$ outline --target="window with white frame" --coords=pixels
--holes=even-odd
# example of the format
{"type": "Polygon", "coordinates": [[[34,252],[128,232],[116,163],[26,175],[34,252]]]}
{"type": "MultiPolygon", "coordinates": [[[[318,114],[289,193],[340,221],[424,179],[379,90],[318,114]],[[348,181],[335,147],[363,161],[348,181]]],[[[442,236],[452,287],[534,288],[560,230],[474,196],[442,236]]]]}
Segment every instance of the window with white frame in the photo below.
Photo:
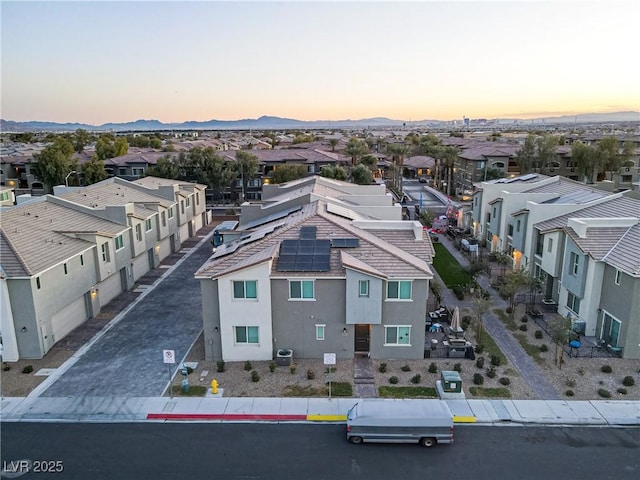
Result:
{"type": "Polygon", "coordinates": [[[548,241],[548,245],[547,250],[550,254],[552,252],[553,246],[553,238],[549,238],[548,241]]]}
{"type": "Polygon", "coordinates": [[[569,264],[570,268],[570,274],[574,276],[578,274],[579,266],[579,259],[578,255],[574,252],[572,252],[571,251],[569,264]]]}
{"type": "Polygon", "coordinates": [[[412,292],[412,282],[407,280],[401,281],[387,281],[387,299],[392,300],[410,300],[412,292]]]}
{"type": "Polygon", "coordinates": [[[185,204],[184,200],[181,200],[180,203],[181,213],[184,214],[185,212],[185,204]]]}
{"type": "Polygon", "coordinates": [[[196,205],[200,205],[200,197],[199,192],[196,192],[195,195],[196,205]]]}
{"type": "Polygon", "coordinates": [[[141,224],[136,224],[135,227],[135,232],[136,240],[138,241],[142,241],[142,233],[141,224]]]}
{"type": "Polygon", "coordinates": [[[162,211],[161,214],[161,223],[164,228],[166,225],[166,215],[165,211],[162,211]]]}
{"type": "Polygon", "coordinates": [[[609,344],[614,347],[619,347],[619,338],[621,326],[621,322],[608,314],[609,313],[605,313],[603,317],[603,339],[609,344]]]}
{"type": "Polygon", "coordinates": [[[152,220],[149,218],[148,217],[145,221],[145,223],[146,231],[148,232],[152,230],[152,220]]]}
{"type": "Polygon", "coordinates": [[[369,280],[359,280],[359,296],[362,297],[369,297],[369,280]]]}
{"type": "Polygon", "coordinates": [[[316,340],[320,341],[324,341],[325,339],[325,329],[326,325],[324,324],[316,324],[315,326],[315,330],[316,340]]]}
{"type": "Polygon", "coordinates": [[[40,277],[36,277],[36,286],[38,290],[41,289],[41,281],[40,277]]]}
{"type": "Polygon", "coordinates": [[[233,299],[257,299],[257,281],[253,280],[246,281],[242,280],[243,281],[233,281],[233,299]]]}
{"type": "Polygon", "coordinates": [[[257,345],[259,342],[259,327],[255,326],[235,326],[235,344],[252,344],[257,345]]]}
{"type": "Polygon", "coordinates": [[[615,280],[614,280],[616,285],[620,285],[621,281],[621,271],[616,269],[615,276],[615,280]]]}
{"type": "Polygon", "coordinates": [[[296,300],[311,300],[315,299],[314,294],[314,280],[291,280],[289,283],[289,299],[296,300]]]}
{"type": "Polygon", "coordinates": [[[186,200],[186,207],[190,207],[190,202],[191,204],[190,197],[187,197],[186,200]]]}
{"type": "Polygon", "coordinates": [[[173,206],[172,206],[168,208],[168,218],[170,219],[174,217],[174,213],[173,206]]]}
{"type": "Polygon", "coordinates": [[[63,270],[65,275],[68,275],[68,265],[67,263],[63,263],[63,270]]]}
{"type": "Polygon", "coordinates": [[[576,314],[579,314],[580,304],[580,298],[570,292],[568,292],[567,300],[567,304],[566,306],[576,314]]]}
{"type": "Polygon", "coordinates": [[[410,338],[411,326],[385,326],[385,345],[410,345],[410,338]]]}
{"type": "Polygon", "coordinates": [[[115,239],[115,250],[117,251],[123,248],[124,248],[124,244],[123,237],[122,235],[118,235],[115,239]]]}

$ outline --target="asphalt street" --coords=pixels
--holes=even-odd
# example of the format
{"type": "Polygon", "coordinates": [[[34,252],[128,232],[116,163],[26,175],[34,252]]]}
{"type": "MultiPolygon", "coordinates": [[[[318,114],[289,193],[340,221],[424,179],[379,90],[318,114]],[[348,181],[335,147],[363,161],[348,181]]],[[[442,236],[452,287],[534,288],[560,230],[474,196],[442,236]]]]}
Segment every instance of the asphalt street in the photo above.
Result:
{"type": "Polygon", "coordinates": [[[175,350],[175,357],[178,361],[184,357],[202,330],[202,314],[200,285],[193,275],[211,254],[211,245],[205,240],[175,268],[124,315],[121,320],[103,335],[79,360],[41,395],[48,397],[70,397],[115,395],[120,396],[161,396],[169,381],[168,367],[163,362],[162,350],[175,350]]]}
{"type": "Polygon", "coordinates": [[[640,428],[522,427],[511,426],[495,427],[468,426],[456,428],[455,443],[426,449],[417,445],[374,444],[352,445],[345,440],[345,425],[197,424],[77,424],[21,423],[2,424],[2,461],[5,469],[18,466],[18,460],[29,461],[32,468],[46,464],[64,471],[56,473],[30,473],[24,478],[105,479],[123,478],[148,479],[216,478],[221,479],[377,479],[472,478],[476,480],[517,479],[637,479],[640,475],[640,428]]]}

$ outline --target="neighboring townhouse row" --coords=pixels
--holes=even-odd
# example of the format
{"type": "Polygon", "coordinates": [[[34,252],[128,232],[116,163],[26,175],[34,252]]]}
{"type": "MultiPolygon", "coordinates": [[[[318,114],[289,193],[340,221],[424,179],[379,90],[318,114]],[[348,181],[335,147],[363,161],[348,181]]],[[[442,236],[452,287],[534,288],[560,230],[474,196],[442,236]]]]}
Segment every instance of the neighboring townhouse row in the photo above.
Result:
{"type": "Polygon", "coordinates": [[[431,266],[434,247],[418,222],[361,219],[355,220],[331,212],[331,204],[317,199],[285,216],[267,223],[237,239],[218,247],[210,259],[195,273],[201,284],[203,303],[203,321],[206,359],[232,361],[274,359],[279,349],[291,349],[297,358],[322,358],[324,353],[335,353],[338,358],[351,358],[358,353],[374,358],[424,358],[426,308],[430,282],[433,277],[431,266]]]}
{"type": "Polygon", "coordinates": [[[491,252],[504,253],[511,258],[513,268],[524,269],[541,280],[542,301],[546,306],[583,324],[585,335],[596,337],[607,345],[610,350],[627,358],[640,358],[640,247],[640,200],[633,198],[631,193],[610,193],[561,177],[551,178],[535,174],[481,183],[473,197],[469,221],[476,238],[491,252]]]}
{"type": "Polygon", "coordinates": [[[165,257],[178,250],[183,242],[209,221],[204,203],[205,187],[197,184],[186,184],[164,179],[144,178],[136,184],[116,177],[88,187],[55,188],[57,195],[47,195],[1,210],[0,241],[0,271],[2,278],[2,321],[1,328],[4,361],[15,361],[21,358],[42,358],[54,344],[83,322],[99,313],[101,308],[122,292],[131,288],[140,277],[157,266],[165,257]]]}

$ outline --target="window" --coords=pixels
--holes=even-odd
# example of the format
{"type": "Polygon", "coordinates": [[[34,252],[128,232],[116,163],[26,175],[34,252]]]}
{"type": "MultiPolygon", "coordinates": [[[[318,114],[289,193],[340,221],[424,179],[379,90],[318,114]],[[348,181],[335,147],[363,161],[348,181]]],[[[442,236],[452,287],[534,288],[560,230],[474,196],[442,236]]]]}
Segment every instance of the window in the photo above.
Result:
{"type": "Polygon", "coordinates": [[[385,345],[410,345],[410,334],[411,326],[385,326],[385,345]]]}
{"type": "Polygon", "coordinates": [[[199,192],[196,192],[195,197],[196,201],[196,205],[200,205],[200,197],[199,192]]]}
{"type": "Polygon", "coordinates": [[[496,213],[497,213],[496,207],[493,207],[493,215],[494,219],[496,217],[496,213]]]}
{"type": "Polygon", "coordinates": [[[67,263],[64,263],[63,266],[64,274],[67,275],[68,275],[68,267],[67,263]]]}
{"type": "Polygon", "coordinates": [[[571,252],[569,266],[570,264],[570,274],[574,276],[578,274],[579,266],[579,259],[578,255],[574,252],[571,252]]]}
{"type": "Polygon", "coordinates": [[[142,235],[141,224],[136,224],[135,227],[135,232],[136,240],[138,241],[142,241],[142,235]]]}
{"type": "Polygon", "coordinates": [[[521,222],[521,220],[518,220],[517,222],[516,231],[519,232],[520,232],[521,222]]]}
{"type": "Polygon", "coordinates": [[[618,347],[619,339],[619,335],[621,327],[621,322],[613,317],[606,313],[604,314],[603,331],[603,339],[609,344],[614,347],[618,347]]]}
{"type": "Polygon", "coordinates": [[[290,289],[290,299],[314,299],[314,282],[311,280],[306,280],[302,281],[290,281],[289,285],[290,289]]]}
{"type": "Polygon", "coordinates": [[[80,258],[80,262],[81,266],[84,266],[84,257],[81,253],[80,258]]]}
{"type": "Polygon", "coordinates": [[[185,212],[185,204],[184,200],[182,200],[180,201],[181,213],[184,214],[185,212]]]}
{"type": "Polygon", "coordinates": [[[257,299],[257,281],[233,281],[233,299],[257,299]]]}
{"type": "Polygon", "coordinates": [[[166,215],[165,211],[162,211],[161,214],[161,223],[164,228],[166,225],[166,215]]]}
{"type": "Polygon", "coordinates": [[[411,281],[387,281],[387,299],[404,300],[411,300],[411,288],[412,284],[411,281]]]}
{"type": "Polygon", "coordinates": [[[570,292],[568,292],[567,300],[567,304],[566,306],[576,314],[579,314],[580,304],[580,298],[579,298],[570,292]]]}
{"type": "Polygon", "coordinates": [[[40,277],[36,277],[36,286],[38,290],[41,289],[41,282],[40,277]]]}
{"type": "Polygon", "coordinates": [[[186,200],[186,207],[190,207],[190,197],[187,197],[186,200]]]}
{"type": "Polygon", "coordinates": [[[110,261],[109,252],[109,247],[108,242],[106,242],[101,245],[101,251],[102,261],[104,262],[108,262],[110,261]]]}
{"type": "Polygon", "coordinates": [[[147,230],[147,232],[152,230],[152,220],[149,218],[145,220],[146,232],[147,230]]]}
{"type": "Polygon", "coordinates": [[[259,344],[259,327],[255,326],[241,326],[239,327],[235,327],[236,344],[259,344]]]}
{"type": "Polygon", "coordinates": [[[549,238],[548,243],[547,251],[550,253],[552,252],[553,246],[553,238],[549,238]]]}
{"type": "Polygon", "coordinates": [[[171,207],[169,207],[168,212],[168,218],[170,219],[174,217],[174,215],[173,206],[171,207]]]}
{"type": "Polygon", "coordinates": [[[620,285],[621,281],[621,272],[620,270],[616,270],[615,277],[615,283],[616,285],[620,285]]]}
{"type": "Polygon", "coordinates": [[[144,168],[138,167],[133,167],[132,170],[132,175],[135,176],[140,176],[138,177],[144,176],[144,168]]]}
{"type": "Polygon", "coordinates": [[[117,251],[123,248],[124,248],[124,244],[123,237],[122,235],[118,235],[115,239],[115,250],[117,251]]]}
{"type": "Polygon", "coordinates": [[[369,280],[360,280],[359,283],[359,296],[362,297],[368,297],[369,295],[369,280]]]}
{"type": "Polygon", "coordinates": [[[513,234],[513,226],[514,225],[510,224],[508,226],[508,236],[512,236],[513,234]]]}
{"type": "Polygon", "coordinates": [[[316,336],[316,340],[320,341],[324,341],[325,339],[325,329],[326,325],[322,324],[316,324],[315,327],[316,336]]]}

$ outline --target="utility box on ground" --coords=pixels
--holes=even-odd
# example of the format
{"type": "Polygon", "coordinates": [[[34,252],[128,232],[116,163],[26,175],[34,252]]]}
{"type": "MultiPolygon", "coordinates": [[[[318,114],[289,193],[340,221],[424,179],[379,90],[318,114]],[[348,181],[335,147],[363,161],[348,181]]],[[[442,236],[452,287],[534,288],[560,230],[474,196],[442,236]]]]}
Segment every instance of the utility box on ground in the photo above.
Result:
{"type": "Polygon", "coordinates": [[[441,371],[441,381],[444,392],[451,393],[458,393],[462,392],[462,383],[460,375],[457,371],[441,371]]]}
{"type": "Polygon", "coordinates": [[[290,366],[292,363],[293,350],[289,349],[279,349],[276,354],[276,364],[279,366],[290,366]]]}

